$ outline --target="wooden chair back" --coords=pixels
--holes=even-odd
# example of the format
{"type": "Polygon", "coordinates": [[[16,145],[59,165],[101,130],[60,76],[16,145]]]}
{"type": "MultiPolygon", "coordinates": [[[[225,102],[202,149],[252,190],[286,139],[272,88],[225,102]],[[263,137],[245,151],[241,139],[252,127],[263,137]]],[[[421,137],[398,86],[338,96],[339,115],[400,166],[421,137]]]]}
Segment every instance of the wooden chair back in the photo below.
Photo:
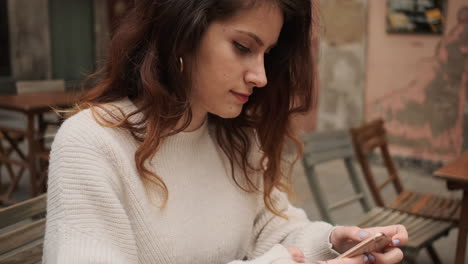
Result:
{"type": "Polygon", "coordinates": [[[403,192],[403,186],[389,152],[386,131],[384,125],[384,121],[381,119],[377,119],[361,126],[351,129],[352,139],[357,159],[361,166],[365,178],[368,184],[374,200],[378,206],[386,206],[381,192],[388,184],[393,184],[395,191],[399,194],[403,192]],[[382,155],[383,161],[388,173],[388,178],[381,183],[377,183],[370,166],[368,156],[377,149],[379,149],[382,155]]]}
{"type": "Polygon", "coordinates": [[[352,161],[354,157],[354,152],[348,131],[343,130],[337,131],[330,131],[318,133],[314,132],[303,136],[304,148],[304,152],[303,163],[306,175],[309,185],[322,217],[325,221],[332,222],[331,212],[356,201],[360,202],[363,209],[366,212],[370,210],[369,202],[364,193],[352,161]],[[315,171],[315,165],[334,160],[343,160],[354,191],[354,196],[337,201],[329,205],[327,204],[325,195],[320,186],[318,177],[315,171]]]}
{"type": "Polygon", "coordinates": [[[29,93],[45,92],[60,91],[65,91],[65,81],[60,79],[61,80],[44,80],[22,81],[17,81],[16,84],[16,89],[18,94],[29,93]]]}
{"type": "Polygon", "coordinates": [[[45,231],[45,227],[46,197],[46,193],[34,198],[13,205],[5,208],[0,209],[0,264],[13,263],[23,263],[27,264],[40,262],[42,258],[43,239],[45,231]]]}

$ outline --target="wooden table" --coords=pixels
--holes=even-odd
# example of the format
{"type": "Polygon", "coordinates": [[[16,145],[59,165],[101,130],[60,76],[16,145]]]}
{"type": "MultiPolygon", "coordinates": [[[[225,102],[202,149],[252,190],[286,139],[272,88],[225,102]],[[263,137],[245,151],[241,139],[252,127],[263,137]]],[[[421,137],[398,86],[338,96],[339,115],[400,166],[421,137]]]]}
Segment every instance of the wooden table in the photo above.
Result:
{"type": "Polygon", "coordinates": [[[452,162],[449,163],[440,169],[435,172],[435,175],[447,181],[447,187],[450,189],[463,189],[463,195],[461,208],[461,212],[459,224],[459,232],[457,241],[456,256],[456,260],[455,264],[464,264],[465,255],[468,230],[468,151],[466,151],[458,158],[452,162]]]}
{"type": "MultiPolygon", "coordinates": [[[[80,94],[75,92],[62,92],[51,92],[31,93],[15,95],[8,95],[0,96],[0,109],[20,113],[26,117],[26,123],[23,128],[19,128],[9,125],[8,123],[0,124],[0,131],[5,138],[10,144],[21,160],[15,160],[5,155],[0,155],[0,161],[6,164],[15,165],[21,167],[21,170],[27,169],[30,173],[30,191],[31,197],[37,196],[40,191],[40,184],[38,176],[38,172],[36,166],[38,152],[43,149],[36,136],[41,127],[42,117],[44,113],[51,111],[52,107],[57,108],[64,108],[69,107],[78,101],[80,94]],[[28,146],[26,154],[22,152],[14,141],[13,135],[19,135],[24,136],[28,146]],[[35,125],[35,120],[38,120],[38,126],[35,125]]],[[[4,202],[10,199],[12,188],[10,183],[10,189],[0,198],[0,202],[4,202]]],[[[19,181],[20,176],[10,180],[19,181]]],[[[16,181],[13,185],[17,185],[16,181]]]]}

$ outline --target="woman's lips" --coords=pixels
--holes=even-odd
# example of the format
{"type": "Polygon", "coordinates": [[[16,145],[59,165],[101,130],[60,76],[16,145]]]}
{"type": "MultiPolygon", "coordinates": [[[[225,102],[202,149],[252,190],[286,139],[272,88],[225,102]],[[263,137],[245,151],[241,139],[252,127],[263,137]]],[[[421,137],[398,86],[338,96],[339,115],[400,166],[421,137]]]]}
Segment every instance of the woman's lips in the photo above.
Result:
{"type": "Polygon", "coordinates": [[[244,103],[248,102],[249,98],[249,95],[251,94],[247,94],[237,93],[233,91],[230,92],[237,98],[237,99],[243,103],[244,103]]]}

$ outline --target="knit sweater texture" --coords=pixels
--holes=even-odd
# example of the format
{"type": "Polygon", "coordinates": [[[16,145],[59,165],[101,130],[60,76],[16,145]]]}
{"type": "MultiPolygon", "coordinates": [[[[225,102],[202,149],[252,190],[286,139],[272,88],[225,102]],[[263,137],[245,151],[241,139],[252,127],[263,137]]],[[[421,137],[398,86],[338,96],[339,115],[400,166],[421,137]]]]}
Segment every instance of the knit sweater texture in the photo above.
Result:
{"type": "MultiPolygon", "coordinates": [[[[303,210],[291,206],[284,194],[278,191],[273,193],[277,209],[287,215],[287,220],[270,212],[264,204],[262,194],[248,193],[239,188],[232,179],[229,161],[216,142],[208,122],[194,132],[181,132],[164,140],[153,159],[148,163],[148,167],[164,180],[169,192],[169,201],[164,209],[158,207],[163,198],[162,191],[156,188],[146,189],[138,173],[135,162],[135,153],[140,144],[129,132],[122,129],[105,127],[97,123],[89,109],[82,111],[65,121],[57,134],[52,147],[49,171],[46,231],[44,245],[43,263],[120,263],[124,264],[141,263],[168,264],[191,263],[248,264],[295,263],[285,247],[298,247],[304,251],[307,261],[322,260],[333,258],[337,255],[329,242],[329,236],[333,226],[323,222],[310,222],[303,210]]],[[[127,114],[137,109],[130,100],[124,99],[114,103],[127,114]]],[[[143,118],[140,113],[132,118],[143,118]]]]}

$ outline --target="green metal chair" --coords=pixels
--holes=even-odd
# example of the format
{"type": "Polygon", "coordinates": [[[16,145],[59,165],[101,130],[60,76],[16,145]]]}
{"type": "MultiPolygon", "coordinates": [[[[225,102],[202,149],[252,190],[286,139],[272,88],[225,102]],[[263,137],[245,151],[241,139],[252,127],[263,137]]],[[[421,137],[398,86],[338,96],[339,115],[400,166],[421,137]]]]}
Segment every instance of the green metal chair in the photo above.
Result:
{"type": "Polygon", "coordinates": [[[328,222],[334,223],[331,216],[331,212],[356,201],[360,202],[364,212],[369,212],[371,207],[368,199],[364,193],[352,161],[354,157],[354,152],[351,139],[346,131],[342,130],[340,131],[333,131],[322,133],[312,133],[308,134],[303,137],[304,147],[304,151],[303,164],[312,194],[317,203],[318,208],[323,219],[328,222]],[[319,180],[315,168],[318,164],[335,160],[341,160],[343,161],[353,188],[355,192],[353,196],[343,200],[336,201],[331,204],[327,204],[325,195],[320,187],[319,180]]]}
{"type": "Polygon", "coordinates": [[[407,228],[409,235],[409,241],[405,246],[401,247],[405,254],[404,263],[416,263],[416,258],[421,249],[426,248],[434,264],[441,263],[441,262],[435,250],[432,246],[433,242],[442,237],[447,235],[454,226],[453,222],[442,220],[438,220],[423,216],[418,216],[399,211],[389,208],[375,207],[371,209],[370,205],[353,164],[354,152],[351,136],[349,132],[344,130],[308,134],[303,137],[304,145],[304,152],[303,163],[307,179],[311,190],[323,219],[328,222],[332,222],[331,212],[353,203],[359,201],[363,209],[362,217],[356,220],[347,224],[359,226],[363,228],[375,226],[379,226],[401,224],[407,228]],[[321,176],[316,173],[315,168],[321,164],[332,160],[343,160],[345,164],[346,170],[342,173],[347,173],[355,193],[350,198],[334,202],[333,204],[329,205],[325,193],[320,186],[318,178],[321,176]]]}

